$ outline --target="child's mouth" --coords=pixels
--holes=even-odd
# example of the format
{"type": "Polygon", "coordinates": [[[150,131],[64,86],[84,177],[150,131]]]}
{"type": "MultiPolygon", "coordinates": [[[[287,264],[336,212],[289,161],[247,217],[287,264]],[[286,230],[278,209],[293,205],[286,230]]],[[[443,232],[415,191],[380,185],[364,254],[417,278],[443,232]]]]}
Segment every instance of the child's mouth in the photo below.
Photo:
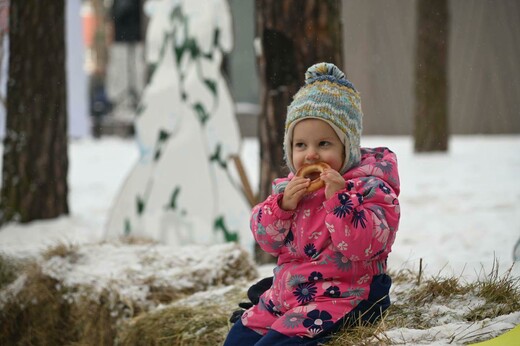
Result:
{"type": "Polygon", "coordinates": [[[309,180],[313,181],[319,178],[321,173],[319,172],[312,172],[305,176],[305,178],[311,179],[309,180]]]}

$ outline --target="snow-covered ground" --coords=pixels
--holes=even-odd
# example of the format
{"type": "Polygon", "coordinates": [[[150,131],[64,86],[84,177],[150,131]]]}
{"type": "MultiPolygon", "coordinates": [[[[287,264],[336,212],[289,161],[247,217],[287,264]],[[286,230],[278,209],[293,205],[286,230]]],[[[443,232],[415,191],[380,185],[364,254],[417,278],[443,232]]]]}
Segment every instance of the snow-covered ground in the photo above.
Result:
{"type": "Polygon", "coordinates": [[[138,158],[138,150],[134,140],[114,138],[108,138],[101,140],[87,139],[71,141],[69,147],[69,206],[71,215],[48,221],[38,221],[23,225],[10,224],[0,229],[0,251],[17,256],[31,255],[57,242],[82,244],[88,242],[97,242],[102,238],[104,226],[107,220],[108,212],[119,189],[131,168],[138,158]]]}
{"type": "MultiPolygon", "coordinates": [[[[482,265],[490,265],[496,257],[503,268],[511,265],[513,248],[520,235],[520,145],[520,136],[454,136],[450,142],[450,148],[447,154],[435,153],[417,155],[413,153],[413,143],[410,137],[369,137],[362,139],[363,146],[389,146],[398,156],[402,188],[400,198],[402,213],[400,229],[390,257],[390,268],[397,269],[404,266],[417,268],[420,257],[427,271],[434,273],[442,269],[470,275],[482,265]]],[[[103,230],[110,207],[123,181],[138,157],[137,146],[133,140],[114,138],[105,138],[101,140],[86,139],[71,141],[69,150],[70,158],[69,182],[71,215],[54,220],[34,222],[23,226],[12,224],[0,228],[0,250],[17,256],[33,253],[58,241],[78,243],[95,242],[103,238],[103,230]]],[[[257,186],[259,177],[258,144],[256,140],[246,139],[242,147],[242,158],[253,187],[257,186]]]]}
{"type": "MultiPolygon", "coordinates": [[[[393,270],[404,268],[418,269],[420,258],[427,274],[434,275],[439,272],[460,275],[471,278],[485,270],[489,271],[496,259],[503,271],[513,264],[513,247],[520,237],[520,147],[520,135],[504,136],[455,136],[451,139],[449,153],[413,154],[413,140],[409,137],[366,137],[362,139],[362,146],[387,146],[397,153],[400,167],[402,216],[400,228],[389,261],[389,267],[393,270]]],[[[9,224],[0,229],[0,252],[19,257],[35,255],[40,251],[56,243],[71,243],[75,244],[96,243],[103,239],[103,230],[110,207],[123,181],[138,157],[138,150],[133,140],[114,138],[104,138],[100,140],[86,139],[70,142],[69,198],[71,215],[54,220],[33,222],[27,225],[9,224]]],[[[258,185],[258,144],[256,140],[249,139],[243,142],[242,158],[253,187],[258,185]]],[[[131,262],[132,252],[114,251],[112,271],[106,275],[114,275],[117,271],[114,267],[118,262],[122,266],[131,262]]],[[[462,327],[455,324],[447,324],[444,329],[429,331],[441,335],[462,327]]],[[[520,322],[520,312],[501,319],[509,320],[510,326],[520,322]]],[[[413,338],[417,331],[399,330],[404,339],[413,338]]],[[[91,272],[103,275],[93,259],[91,272]]],[[[269,275],[270,267],[261,267],[261,275],[269,275]]],[[[99,260],[108,261],[109,252],[99,260]]],[[[515,274],[520,272],[517,265],[514,269],[515,274]]]]}

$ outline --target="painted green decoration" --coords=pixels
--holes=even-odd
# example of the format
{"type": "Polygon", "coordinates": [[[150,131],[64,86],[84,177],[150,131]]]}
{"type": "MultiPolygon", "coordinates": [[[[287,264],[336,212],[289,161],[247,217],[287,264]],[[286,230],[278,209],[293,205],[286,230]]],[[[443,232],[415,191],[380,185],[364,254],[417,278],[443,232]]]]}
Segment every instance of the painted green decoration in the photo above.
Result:
{"type": "Polygon", "coordinates": [[[221,154],[221,146],[219,145],[217,145],[216,150],[214,154],[210,156],[210,161],[212,161],[218,163],[222,168],[227,169],[227,164],[226,160],[222,159],[221,154]]]}
{"type": "Polygon", "coordinates": [[[207,79],[207,80],[204,81],[208,88],[211,90],[215,97],[217,96],[217,85],[215,81],[207,79]]]}
{"type": "Polygon", "coordinates": [[[223,56],[231,51],[233,43],[231,14],[227,0],[147,0],[145,8],[149,21],[146,42],[146,58],[149,69],[153,73],[141,99],[138,115],[135,119],[135,133],[140,152],[140,158],[126,179],[114,204],[108,222],[106,232],[107,236],[143,236],[171,245],[205,244],[209,245],[221,242],[237,241],[252,252],[254,242],[249,229],[250,208],[239,186],[240,182],[231,171],[235,167],[231,157],[239,154],[240,138],[231,95],[226,81],[221,72],[223,56]]]}
{"type": "Polygon", "coordinates": [[[140,215],[142,214],[145,208],[145,202],[140,196],[136,196],[136,204],[137,214],[140,215]]]}
{"type": "Polygon", "coordinates": [[[174,210],[177,208],[177,203],[176,201],[181,189],[178,185],[174,190],[172,194],[170,202],[168,207],[174,210]]]}
{"type": "Polygon", "coordinates": [[[125,221],[124,236],[129,236],[131,233],[131,225],[129,220],[127,218],[125,221]]]}
{"type": "Polygon", "coordinates": [[[201,123],[203,125],[206,123],[210,116],[209,115],[204,108],[203,104],[199,103],[196,103],[193,107],[196,112],[201,123]]]}
{"type": "Polygon", "coordinates": [[[226,226],[223,215],[215,221],[215,229],[216,231],[220,231],[224,234],[226,241],[230,242],[237,241],[238,239],[238,233],[233,231],[230,231],[226,226]]]}
{"type": "Polygon", "coordinates": [[[160,159],[163,147],[167,141],[169,139],[170,135],[169,133],[163,130],[160,130],[159,133],[155,149],[154,161],[158,161],[160,159]]]}

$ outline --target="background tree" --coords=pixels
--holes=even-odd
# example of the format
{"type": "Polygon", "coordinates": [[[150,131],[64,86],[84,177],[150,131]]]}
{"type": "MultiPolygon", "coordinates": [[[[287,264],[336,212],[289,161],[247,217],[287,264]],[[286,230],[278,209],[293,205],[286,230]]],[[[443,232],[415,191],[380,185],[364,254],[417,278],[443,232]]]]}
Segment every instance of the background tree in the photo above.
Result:
{"type": "Polygon", "coordinates": [[[447,97],[448,93],[447,76],[448,42],[448,29],[449,25],[448,8],[448,0],[418,0],[417,5],[417,27],[415,73],[415,119],[414,128],[415,152],[440,151],[446,151],[448,146],[448,106],[447,97]]]}
{"type": "MultiPolygon", "coordinates": [[[[341,1],[293,0],[255,0],[258,65],[261,87],[261,113],[259,119],[260,165],[260,176],[259,199],[263,200],[270,194],[272,180],[288,173],[283,158],[283,141],[286,110],[294,95],[304,82],[304,75],[307,68],[316,63],[325,61],[333,63],[342,68],[342,48],[341,1]]],[[[261,251],[256,252],[258,262],[265,262],[268,257],[261,251]]]]}
{"type": "Polygon", "coordinates": [[[7,113],[2,172],[2,185],[0,199],[0,224],[9,221],[28,222],[33,220],[53,218],[63,214],[68,214],[67,196],[68,192],[67,175],[68,168],[67,145],[67,126],[65,58],[65,5],[64,0],[43,1],[39,0],[10,0],[10,45],[9,76],[7,90],[7,113]]]}

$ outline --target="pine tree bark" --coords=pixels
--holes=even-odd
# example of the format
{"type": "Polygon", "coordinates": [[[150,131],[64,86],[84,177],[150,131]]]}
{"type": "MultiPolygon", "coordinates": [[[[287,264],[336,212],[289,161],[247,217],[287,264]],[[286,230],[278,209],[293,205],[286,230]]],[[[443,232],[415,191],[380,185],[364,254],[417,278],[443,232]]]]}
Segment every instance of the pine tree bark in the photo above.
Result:
{"type": "Polygon", "coordinates": [[[415,97],[414,148],[416,152],[447,151],[448,147],[448,90],[447,71],[449,23],[448,0],[417,0],[417,28],[415,74],[415,97]]]}
{"type": "MultiPolygon", "coordinates": [[[[293,96],[304,83],[304,74],[308,67],[318,62],[332,62],[342,69],[342,46],[341,1],[337,0],[320,1],[316,0],[256,0],[255,6],[256,14],[257,57],[261,87],[261,113],[259,119],[260,164],[260,176],[259,199],[264,200],[271,192],[271,184],[274,178],[285,176],[288,172],[283,157],[283,144],[286,110],[293,96]]],[[[261,251],[256,251],[257,262],[265,263],[272,258],[261,251]]]]}
{"type": "Polygon", "coordinates": [[[7,112],[2,171],[2,186],[0,198],[0,223],[11,221],[25,223],[33,220],[54,218],[69,212],[67,199],[68,191],[67,176],[68,168],[67,145],[67,123],[65,63],[66,61],[64,29],[65,19],[65,0],[42,1],[38,0],[10,0],[10,45],[9,76],[7,90],[7,112]]]}

